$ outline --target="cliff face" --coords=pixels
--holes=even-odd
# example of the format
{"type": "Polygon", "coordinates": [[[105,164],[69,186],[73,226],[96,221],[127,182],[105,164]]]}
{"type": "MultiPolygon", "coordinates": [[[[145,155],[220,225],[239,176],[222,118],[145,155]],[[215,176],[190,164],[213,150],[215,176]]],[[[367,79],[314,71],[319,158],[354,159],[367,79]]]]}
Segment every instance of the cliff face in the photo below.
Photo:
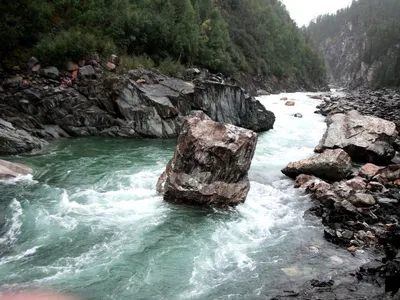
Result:
{"type": "Polygon", "coordinates": [[[0,154],[16,154],[41,148],[47,142],[44,140],[62,137],[103,136],[146,138],[171,138],[177,136],[184,117],[190,115],[193,110],[202,110],[214,121],[228,123],[257,131],[264,131],[272,129],[275,119],[273,113],[269,112],[255,99],[238,86],[207,80],[199,80],[195,83],[169,77],[159,73],[143,69],[137,69],[123,75],[109,73],[93,72],[88,76],[82,68],[80,78],[70,82],[68,77],[60,77],[54,72],[45,76],[34,74],[21,74],[4,80],[0,88],[0,154]]]}
{"type": "Polygon", "coordinates": [[[336,37],[328,37],[319,44],[319,50],[323,56],[327,70],[327,79],[330,84],[339,87],[348,87],[369,86],[373,84],[376,73],[381,65],[381,61],[375,61],[371,64],[364,60],[367,48],[368,38],[366,34],[362,34],[364,38],[362,42],[359,42],[357,37],[359,37],[358,26],[352,22],[348,22],[336,37]]]}
{"type": "Polygon", "coordinates": [[[362,86],[375,88],[380,87],[400,87],[400,2],[396,0],[358,0],[352,2],[350,7],[340,10],[335,14],[320,16],[305,29],[309,41],[320,51],[324,58],[329,82],[333,85],[352,88],[362,86]]]}

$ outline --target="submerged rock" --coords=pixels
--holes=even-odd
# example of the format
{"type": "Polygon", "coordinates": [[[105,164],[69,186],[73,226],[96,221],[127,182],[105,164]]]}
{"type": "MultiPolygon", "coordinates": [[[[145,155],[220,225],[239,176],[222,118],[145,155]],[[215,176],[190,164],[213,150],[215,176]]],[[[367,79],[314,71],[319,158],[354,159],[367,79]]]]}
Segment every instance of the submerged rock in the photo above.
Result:
{"type": "Polygon", "coordinates": [[[177,142],[177,146],[173,157],[167,166],[166,170],[161,176],[157,185],[157,191],[163,194],[166,201],[177,203],[186,203],[200,205],[225,206],[234,206],[244,202],[247,196],[250,186],[247,173],[250,167],[257,141],[257,136],[255,132],[234,126],[194,117],[187,119],[184,123],[177,142]]]}
{"type": "Polygon", "coordinates": [[[337,114],[328,116],[327,121],[328,128],[319,144],[314,151],[318,152],[322,152],[326,149],[333,149],[340,148],[346,151],[354,161],[359,162],[388,163],[395,155],[393,144],[398,135],[395,123],[374,117],[361,115],[356,111],[351,111],[345,114],[337,114]]]}
{"type": "Polygon", "coordinates": [[[28,175],[32,173],[32,169],[22,164],[16,163],[12,163],[4,160],[0,160],[0,179],[5,179],[14,178],[21,175],[28,175]]]}
{"type": "Polygon", "coordinates": [[[348,154],[344,151],[340,149],[336,149],[334,150],[327,150],[320,154],[316,154],[309,158],[296,162],[292,162],[288,164],[288,166],[282,169],[282,173],[292,178],[296,178],[298,175],[302,174],[313,175],[324,179],[336,181],[344,178],[350,174],[351,170],[351,159],[348,154]]]}
{"type": "Polygon", "coordinates": [[[295,106],[295,102],[293,101],[286,101],[285,104],[287,106],[295,106]]]}

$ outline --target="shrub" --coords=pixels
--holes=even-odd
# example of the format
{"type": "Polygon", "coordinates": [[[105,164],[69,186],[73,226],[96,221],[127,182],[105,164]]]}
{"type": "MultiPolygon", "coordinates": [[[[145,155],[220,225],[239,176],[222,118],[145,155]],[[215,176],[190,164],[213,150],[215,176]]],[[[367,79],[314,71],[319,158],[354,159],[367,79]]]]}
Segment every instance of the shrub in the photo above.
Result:
{"type": "Polygon", "coordinates": [[[161,72],[169,76],[180,78],[183,78],[186,70],[185,66],[178,61],[176,61],[171,58],[167,58],[163,60],[159,64],[158,68],[161,72]]]}
{"type": "Polygon", "coordinates": [[[48,65],[52,65],[63,68],[68,60],[74,61],[78,61],[85,58],[90,55],[92,55],[96,52],[103,56],[108,56],[114,52],[116,48],[112,42],[106,42],[89,33],[84,33],[77,30],[72,30],[68,31],[63,31],[56,35],[49,35],[43,38],[35,47],[35,54],[40,61],[48,65]]]}
{"type": "Polygon", "coordinates": [[[120,60],[120,66],[129,70],[132,69],[139,68],[143,68],[150,69],[154,67],[154,63],[152,59],[145,55],[137,56],[135,56],[123,55],[120,60]]]}

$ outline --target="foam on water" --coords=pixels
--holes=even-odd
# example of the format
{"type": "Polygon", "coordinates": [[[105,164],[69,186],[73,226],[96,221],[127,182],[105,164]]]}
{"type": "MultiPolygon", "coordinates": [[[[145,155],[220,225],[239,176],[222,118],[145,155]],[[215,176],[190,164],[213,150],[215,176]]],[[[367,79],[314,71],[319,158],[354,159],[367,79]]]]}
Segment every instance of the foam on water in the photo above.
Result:
{"type": "Polygon", "coordinates": [[[6,231],[0,235],[0,245],[5,242],[11,246],[0,260],[0,277],[6,278],[0,286],[3,290],[24,287],[48,287],[81,294],[90,299],[206,299],[245,299],[264,298],[293,278],[300,283],[308,278],[332,273],[343,264],[360,264],[365,257],[348,257],[347,252],[333,248],[323,240],[320,223],[303,219],[303,213],[311,204],[309,197],[293,188],[293,182],[281,174],[280,169],[288,163],[311,155],[325,128],[324,118],[313,113],[318,102],[300,93],[259,98],[261,102],[276,114],[277,119],[274,130],[260,135],[256,152],[250,172],[251,188],[246,203],[230,210],[208,210],[167,204],[155,193],[155,184],[172,154],[173,143],[157,141],[106,140],[80,139],[53,145],[50,154],[24,158],[35,168],[35,181],[30,177],[28,185],[18,181],[14,184],[2,183],[6,189],[4,200],[12,196],[6,216],[6,231]],[[279,99],[285,96],[296,101],[296,107],[287,107],[279,99]],[[294,113],[302,113],[303,119],[293,118],[294,113]]]}

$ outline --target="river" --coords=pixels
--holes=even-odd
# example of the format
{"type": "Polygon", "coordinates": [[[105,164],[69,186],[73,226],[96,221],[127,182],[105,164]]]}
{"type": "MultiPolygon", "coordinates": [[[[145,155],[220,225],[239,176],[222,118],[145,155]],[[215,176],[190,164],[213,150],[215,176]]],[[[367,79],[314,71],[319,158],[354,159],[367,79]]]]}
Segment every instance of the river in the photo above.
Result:
{"type": "Polygon", "coordinates": [[[323,239],[323,228],[318,218],[302,217],[313,201],[302,192],[293,188],[293,182],[279,172],[288,162],[301,159],[311,155],[326,127],[323,117],[313,113],[318,102],[302,93],[261,96],[260,101],[277,116],[274,130],[260,134],[256,152],[249,175],[251,182],[251,189],[246,203],[230,210],[205,209],[165,203],[155,192],[155,184],[174,150],[174,141],[95,138],[65,139],[52,142],[42,151],[36,154],[1,158],[27,164],[34,169],[34,175],[0,183],[0,214],[3,210],[4,219],[0,228],[0,291],[37,288],[51,289],[87,299],[265,299],[285,290],[290,290],[313,278],[328,278],[336,273],[355,268],[367,260],[366,254],[351,255],[343,249],[338,248],[323,239]],[[296,107],[287,107],[279,99],[285,96],[296,101],[296,107]],[[294,118],[294,113],[301,113],[304,118],[294,118]]]}

